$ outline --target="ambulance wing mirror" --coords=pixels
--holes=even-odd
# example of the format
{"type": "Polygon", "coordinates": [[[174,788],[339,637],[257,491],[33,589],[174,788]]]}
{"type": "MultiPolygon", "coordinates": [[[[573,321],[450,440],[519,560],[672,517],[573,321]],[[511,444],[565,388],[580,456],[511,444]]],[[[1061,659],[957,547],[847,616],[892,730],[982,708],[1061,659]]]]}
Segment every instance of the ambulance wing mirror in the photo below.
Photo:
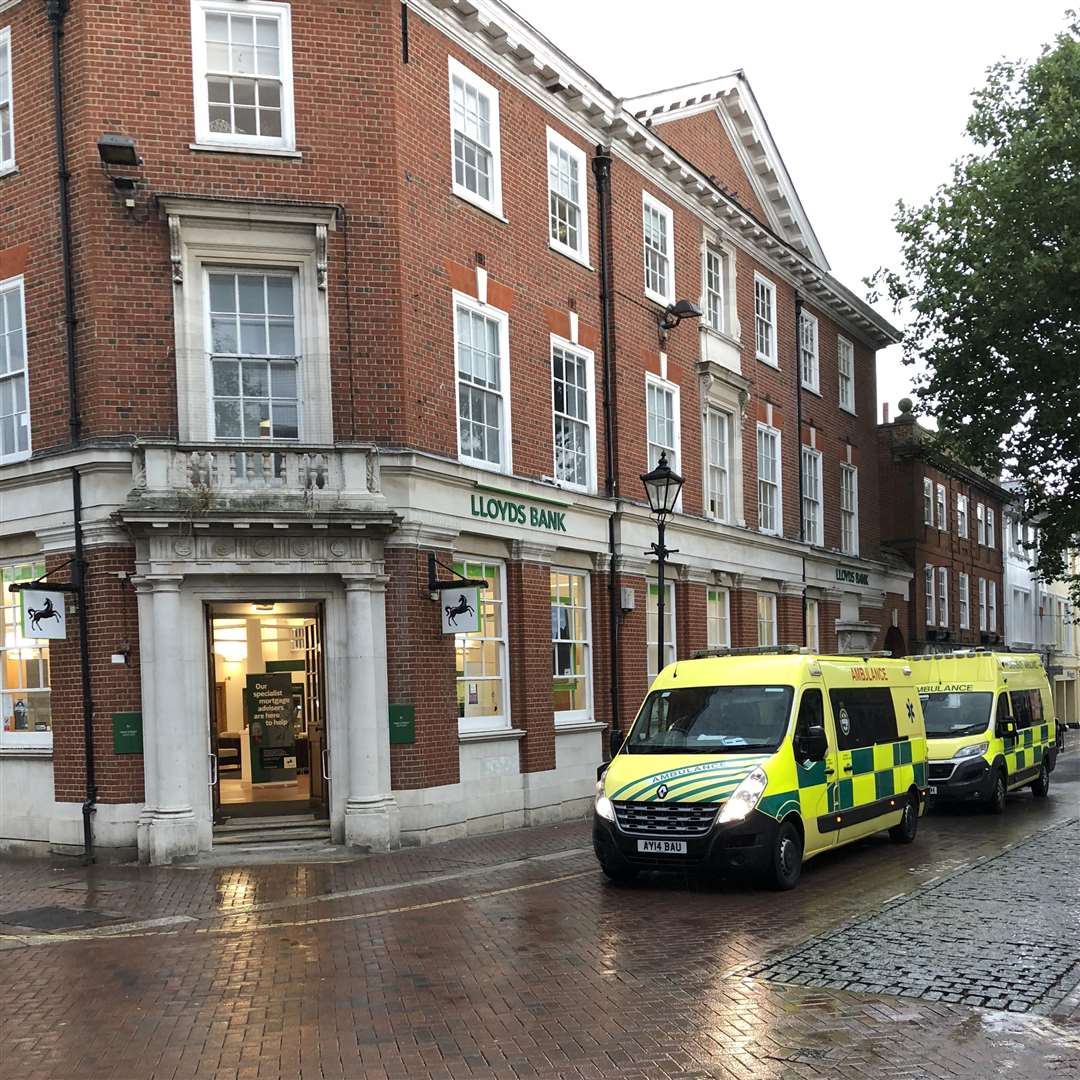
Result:
{"type": "Polygon", "coordinates": [[[609,734],[609,755],[612,759],[619,752],[624,740],[624,733],[618,728],[612,728],[609,734]]]}
{"type": "Polygon", "coordinates": [[[827,752],[828,747],[826,734],[823,726],[819,724],[813,724],[808,727],[805,733],[798,739],[797,756],[801,759],[815,761],[823,760],[827,752]]]}
{"type": "Polygon", "coordinates": [[[1017,730],[1015,722],[1011,719],[1003,719],[998,722],[997,731],[999,737],[1015,737],[1017,730]]]}

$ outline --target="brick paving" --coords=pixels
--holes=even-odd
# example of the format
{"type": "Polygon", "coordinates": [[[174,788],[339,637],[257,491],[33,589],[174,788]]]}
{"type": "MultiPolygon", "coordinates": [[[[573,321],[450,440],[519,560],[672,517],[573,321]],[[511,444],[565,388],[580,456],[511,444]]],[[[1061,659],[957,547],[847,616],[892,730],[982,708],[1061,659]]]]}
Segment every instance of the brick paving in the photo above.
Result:
{"type": "MultiPolygon", "coordinates": [[[[227,868],[51,867],[37,863],[0,863],[0,916],[51,904],[116,916],[127,928],[39,930],[0,924],[0,1077],[25,1080],[331,1080],[335,1078],[593,1077],[670,1078],[982,1078],[999,1073],[1032,1080],[1080,1076],[1080,998],[1075,993],[1045,1017],[882,993],[787,984],[744,974],[872,919],[889,919],[935,892],[947,908],[991,885],[995,856],[1009,843],[1038,854],[1080,804],[1080,757],[1061,760],[1051,800],[1017,795],[1002,818],[967,812],[929,815],[910,849],[876,837],[808,864],[800,888],[788,894],[760,892],[739,881],[712,883],[656,876],[624,888],[606,884],[593,863],[584,822],[320,866],[267,866],[227,868]]],[[[944,922],[939,946],[966,961],[980,945],[944,922]]],[[[1066,898],[1063,932],[1075,941],[1079,903],[1066,898]]],[[[1038,902],[1030,890],[1014,898],[1025,915],[1038,902]]]]}

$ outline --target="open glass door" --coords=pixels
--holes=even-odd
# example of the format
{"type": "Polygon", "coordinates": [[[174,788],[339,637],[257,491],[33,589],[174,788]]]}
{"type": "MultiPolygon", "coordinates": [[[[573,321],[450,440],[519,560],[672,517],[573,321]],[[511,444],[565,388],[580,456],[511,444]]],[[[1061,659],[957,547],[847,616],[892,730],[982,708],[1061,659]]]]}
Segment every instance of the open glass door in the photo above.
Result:
{"type": "Polygon", "coordinates": [[[211,764],[216,823],[234,817],[309,814],[328,818],[329,806],[326,778],[329,774],[325,721],[321,604],[306,602],[259,600],[211,603],[208,612],[211,764]]]}

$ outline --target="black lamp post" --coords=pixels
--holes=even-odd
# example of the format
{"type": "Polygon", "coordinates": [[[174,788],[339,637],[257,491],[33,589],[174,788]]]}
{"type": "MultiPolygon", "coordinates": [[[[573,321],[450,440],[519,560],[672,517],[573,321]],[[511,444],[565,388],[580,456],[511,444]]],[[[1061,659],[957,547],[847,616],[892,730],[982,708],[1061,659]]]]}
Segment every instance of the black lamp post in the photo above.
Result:
{"type": "Polygon", "coordinates": [[[658,623],[657,662],[658,673],[664,666],[665,596],[665,562],[668,555],[676,553],[676,549],[670,550],[665,547],[665,534],[666,520],[674,511],[683,483],[683,478],[672,470],[668,463],[666,452],[662,452],[656,467],[650,472],[641,476],[653,515],[657,518],[658,538],[651,546],[648,553],[656,554],[658,587],[657,610],[658,623]]]}

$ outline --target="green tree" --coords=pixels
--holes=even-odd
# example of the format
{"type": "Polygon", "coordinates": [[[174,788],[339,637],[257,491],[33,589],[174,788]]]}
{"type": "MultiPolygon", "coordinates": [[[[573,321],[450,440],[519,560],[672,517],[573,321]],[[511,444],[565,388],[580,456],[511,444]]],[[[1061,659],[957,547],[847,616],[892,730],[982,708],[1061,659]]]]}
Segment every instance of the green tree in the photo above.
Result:
{"type": "MultiPolygon", "coordinates": [[[[904,363],[924,362],[927,369],[915,376],[918,412],[936,416],[942,440],[952,452],[971,465],[1017,479],[1026,517],[1038,520],[1043,538],[1036,562],[1045,580],[1066,578],[1066,553],[1080,535],[1080,19],[1069,11],[1067,28],[1031,63],[1001,61],[989,69],[985,87],[975,92],[967,131],[976,148],[953,165],[952,176],[922,208],[899,203],[895,223],[902,242],[903,269],[899,272],[880,270],[868,281],[873,299],[883,290],[910,315],[904,339],[904,363]]],[[[1080,578],[1070,578],[1073,595],[1080,603],[1080,578]]]]}

